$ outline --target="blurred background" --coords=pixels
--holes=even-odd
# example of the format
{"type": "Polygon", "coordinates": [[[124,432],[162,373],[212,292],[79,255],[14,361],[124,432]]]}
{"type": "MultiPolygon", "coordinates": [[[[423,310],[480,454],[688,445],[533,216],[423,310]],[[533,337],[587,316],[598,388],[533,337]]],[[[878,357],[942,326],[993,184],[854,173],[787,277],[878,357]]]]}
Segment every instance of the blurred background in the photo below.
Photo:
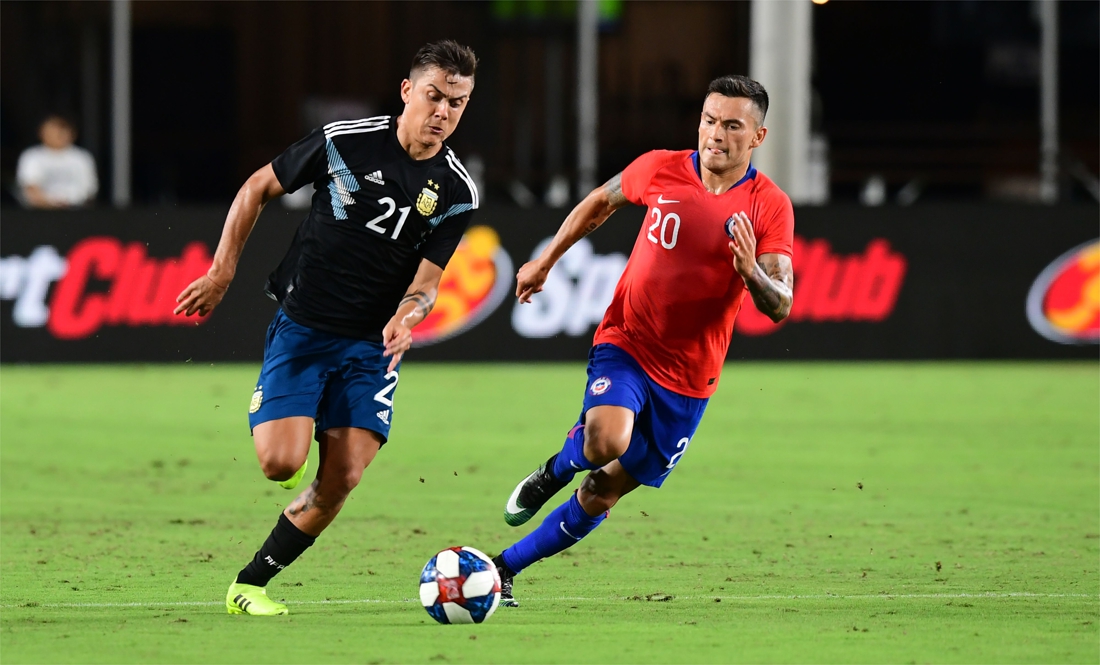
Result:
{"type": "MultiPolygon", "coordinates": [[[[0,130],[4,200],[11,204],[20,151],[38,142],[38,126],[48,114],[61,114],[76,124],[78,141],[97,161],[101,186],[95,202],[109,204],[121,188],[135,204],[226,203],[247,176],[317,124],[337,118],[401,112],[398,87],[418,46],[446,36],[473,46],[481,60],[474,101],[452,142],[458,154],[482,163],[485,199],[562,205],[578,196],[578,3],[568,0],[464,2],[134,2],[79,1],[3,2],[1,23],[0,130]],[[113,180],[119,158],[130,161],[128,188],[113,180]],[[128,100],[129,124],[117,124],[114,112],[128,100]],[[120,133],[128,134],[129,151],[118,156],[120,133]]],[[[596,180],[601,182],[646,150],[691,148],[707,81],[724,73],[750,73],[763,81],[776,98],[770,124],[777,144],[795,133],[803,169],[772,165],[807,182],[780,182],[800,204],[859,200],[908,203],[923,200],[1087,200],[1097,195],[1100,60],[1098,2],[834,2],[770,2],[596,2],[596,180]],[[1043,139],[1054,140],[1054,193],[1043,194],[1043,139]],[[1053,101],[1054,117],[1044,118],[1043,103],[1053,101]]]]}
{"type": "MultiPolygon", "coordinates": [[[[104,232],[122,243],[144,242],[151,256],[183,263],[187,242],[201,242],[211,256],[227,206],[244,179],[314,127],[335,120],[401,112],[398,89],[414,52],[426,42],[449,37],[472,46],[481,58],[472,103],[450,142],[479,183],[485,206],[477,221],[493,230],[513,269],[557,227],[564,208],[649,149],[693,149],[704,88],[717,75],[745,72],[763,83],[772,97],[768,139],[753,161],[791,196],[798,210],[803,282],[824,285],[796,301],[834,304],[803,307],[800,321],[834,324],[850,345],[825,348],[816,332],[790,349],[792,327],[775,331],[747,315],[748,354],[802,353],[812,357],[1009,357],[1096,353],[1098,296],[1092,296],[1093,254],[1084,255],[1060,297],[1035,280],[1063,254],[1096,238],[1100,183],[1100,2],[967,0],[907,2],[814,1],[662,2],[549,0],[466,2],[326,2],[6,1],[0,5],[0,177],[4,221],[3,320],[31,323],[5,330],[4,360],[83,358],[47,324],[60,293],[73,318],[91,311],[78,296],[124,297],[117,273],[93,262],[70,303],[62,288],[81,240],[104,232]],[[70,134],[86,172],[69,211],[39,212],[20,181],[41,155],[20,167],[21,155],[44,140],[43,121],[51,116],[61,145],[70,134]],[[883,299],[879,323],[922,335],[903,348],[883,347],[886,328],[858,327],[875,317],[844,314],[858,267],[871,265],[877,238],[902,262],[896,287],[868,286],[868,296],[883,299]],[[837,264],[810,261],[815,241],[825,242],[837,264]],[[1075,311],[1084,308],[1070,324],[1051,323],[1051,311],[1075,311]],[[45,347],[23,333],[35,325],[51,331],[45,347]],[[974,310],[974,299],[1001,303],[998,312],[974,310]]],[[[475,293],[461,325],[488,319],[483,351],[442,344],[425,357],[500,357],[499,335],[538,329],[539,349],[517,357],[558,357],[586,346],[594,321],[533,328],[475,293]],[[562,334],[578,341],[557,347],[562,334]]],[[[597,258],[628,255],[638,226],[595,234],[568,283],[601,313],[622,261],[600,264],[597,258]],[[606,272],[586,278],[598,263],[606,272]]],[[[308,188],[273,205],[246,256],[258,254],[255,281],[274,266],[309,200],[308,188]]],[[[129,320],[118,303],[103,325],[139,328],[155,318],[129,320]]],[[[162,346],[180,355],[200,333],[181,329],[162,346]]],[[[151,344],[119,332],[111,343],[128,353],[151,344]]],[[[150,304],[176,286],[165,276],[159,297],[150,286],[150,304]]],[[[481,255],[504,280],[502,263],[481,255]]]]}

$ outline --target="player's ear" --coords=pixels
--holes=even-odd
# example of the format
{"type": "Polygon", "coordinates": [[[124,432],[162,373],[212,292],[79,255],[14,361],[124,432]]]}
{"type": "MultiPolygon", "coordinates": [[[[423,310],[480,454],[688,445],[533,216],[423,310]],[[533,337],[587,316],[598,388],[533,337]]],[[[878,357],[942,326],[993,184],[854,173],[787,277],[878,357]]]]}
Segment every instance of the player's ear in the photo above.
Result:
{"type": "Polygon", "coordinates": [[[753,139],[750,145],[750,148],[754,149],[760,146],[763,142],[766,136],[768,130],[766,126],[759,126],[756,131],[753,139]]]}
{"type": "Polygon", "coordinates": [[[403,103],[408,104],[411,99],[411,93],[413,85],[412,81],[409,79],[404,79],[401,84],[400,92],[403,103]]]}

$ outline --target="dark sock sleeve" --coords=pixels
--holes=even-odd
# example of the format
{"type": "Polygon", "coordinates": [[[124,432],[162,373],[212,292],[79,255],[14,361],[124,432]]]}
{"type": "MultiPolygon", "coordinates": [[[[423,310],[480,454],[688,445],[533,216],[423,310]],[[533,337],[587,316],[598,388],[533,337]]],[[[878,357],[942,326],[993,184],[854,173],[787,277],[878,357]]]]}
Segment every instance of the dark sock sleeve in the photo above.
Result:
{"type": "Polygon", "coordinates": [[[256,553],[253,559],[238,575],[236,581],[240,583],[264,587],[275,575],[294,561],[309,547],[315,542],[316,538],[303,532],[294,525],[285,514],[280,514],[279,520],[263,545],[256,553]]]}

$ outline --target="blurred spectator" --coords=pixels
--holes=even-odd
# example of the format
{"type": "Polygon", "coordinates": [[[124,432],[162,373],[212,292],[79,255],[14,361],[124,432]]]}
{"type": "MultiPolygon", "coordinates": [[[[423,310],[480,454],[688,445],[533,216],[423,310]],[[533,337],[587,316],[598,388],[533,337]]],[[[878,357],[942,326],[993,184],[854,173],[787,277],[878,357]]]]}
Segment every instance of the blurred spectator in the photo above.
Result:
{"type": "Polygon", "coordinates": [[[16,176],[21,204],[31,208],[52,209],[76,207],[89,203],[95,196],[98,190],[98,180],[94,158],[87,150],[73,145],[76,135],[75,127],[66,119],[57,115],[51,115],[44,120],[39,129],[41,144],[27,149],[19,156],[16,176]]]}

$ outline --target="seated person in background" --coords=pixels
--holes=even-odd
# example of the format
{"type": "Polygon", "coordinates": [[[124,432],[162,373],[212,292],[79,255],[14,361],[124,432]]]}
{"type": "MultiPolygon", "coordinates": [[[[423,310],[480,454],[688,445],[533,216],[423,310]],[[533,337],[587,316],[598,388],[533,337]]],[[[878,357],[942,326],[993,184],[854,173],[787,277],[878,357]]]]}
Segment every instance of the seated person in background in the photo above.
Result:
{"type": "Polygon", "coordinates": [[[60,209],[82,206],[92,201],[98,190],[98,181],[94,158],[87,150],[73,145],[76,135],[75,127],[66,119],[58,115],[51,115],[44,120],[39,129],[39,134],[42,144],[28,148],[19,157],[17,168],[17,179],[20,200],[26,207],[44,209],[60,209]]]}

